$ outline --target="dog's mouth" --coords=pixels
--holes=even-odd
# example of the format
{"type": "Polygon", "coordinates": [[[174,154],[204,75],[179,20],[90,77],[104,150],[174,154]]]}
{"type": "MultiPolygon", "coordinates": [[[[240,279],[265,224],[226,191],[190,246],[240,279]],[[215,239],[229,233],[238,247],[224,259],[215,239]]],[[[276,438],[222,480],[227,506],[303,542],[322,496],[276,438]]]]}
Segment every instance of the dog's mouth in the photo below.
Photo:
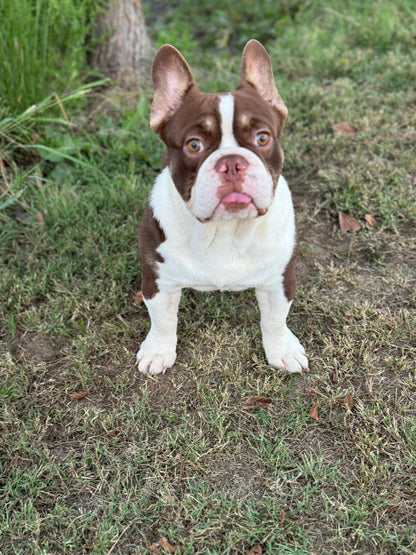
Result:
{"type": "Polygon", "coordinates": [[[219,207],[220,205],[224,206],[227,211],[234,211],[239,210],[245,208],[253,202],[253,199],[248,195],[244,193],[235,192],[231,192],[220,199],[219,207]]]}
{"type": "Polygon", "coordinates": [[[245,193],[239,192],[231,192],[221,198],[212,214],[207,218],[198,218],[199,221],[203,223],[214,220],[237,218],[251,218],[265,215],[269,208],[258,208],[254,202],[252,197],[245,193]]]}

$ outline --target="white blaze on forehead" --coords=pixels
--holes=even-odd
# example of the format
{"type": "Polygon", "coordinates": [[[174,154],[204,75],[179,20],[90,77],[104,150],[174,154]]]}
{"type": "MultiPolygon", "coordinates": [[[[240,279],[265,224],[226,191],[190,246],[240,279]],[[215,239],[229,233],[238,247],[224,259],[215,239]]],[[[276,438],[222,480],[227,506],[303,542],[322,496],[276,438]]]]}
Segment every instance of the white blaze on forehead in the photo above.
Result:
{"type": "Polygon", "coordinates": [[[233,132],[234,110],[234,96],[231,94],[227,94],[220,97],[219,107],[219,111],[221,118],[221,127],[222,137],[219,149],[220,148],[235,147],[239,146],[236,140],[233,132]]]}

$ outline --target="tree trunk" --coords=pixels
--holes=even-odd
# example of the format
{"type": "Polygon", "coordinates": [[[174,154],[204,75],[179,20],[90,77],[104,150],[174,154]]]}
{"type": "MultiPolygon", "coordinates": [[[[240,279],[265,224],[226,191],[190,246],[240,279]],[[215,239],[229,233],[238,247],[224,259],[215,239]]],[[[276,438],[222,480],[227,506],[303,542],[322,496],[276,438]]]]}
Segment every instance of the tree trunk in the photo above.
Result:
{"type": "Polygon", "coordinates": [[[147,32],[141,4],[141,0],[110,0],[106,11],[98,16],[94,28],[94,35],[98,43],[91,56],[91,65],[99,68],[105,75],[109,76],[122,86],[127,87],[135,87],[139,85],[149,70],[149,64],[154,50],[147,32]]]}

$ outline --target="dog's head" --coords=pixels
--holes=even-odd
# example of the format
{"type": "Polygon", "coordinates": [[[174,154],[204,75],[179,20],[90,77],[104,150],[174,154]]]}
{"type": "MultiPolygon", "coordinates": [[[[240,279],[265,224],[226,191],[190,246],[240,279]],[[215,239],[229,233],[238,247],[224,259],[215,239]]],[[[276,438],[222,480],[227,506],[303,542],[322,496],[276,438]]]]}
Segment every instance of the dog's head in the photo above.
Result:
{"type": "Polygon", "coordinates": [[[242,55],[241,80],[236,90],[230,93],[218,94],[203,94],[198,88],[187,63],[179,51],[170,45],[163,46],[156,56],[153,66],[154,99],[152,104],[150,124],[153,130],[158,133],[167,146],[167,163],[175,186],[191,212],[201,222],[233,218],[251,218],[264,215],[272,202],[275,188],[283,166],[283,152],[280,145],[280,134],[288,112],[276,88],[269,56],[263,46],[254,39],[247,43],[242,55]]]}

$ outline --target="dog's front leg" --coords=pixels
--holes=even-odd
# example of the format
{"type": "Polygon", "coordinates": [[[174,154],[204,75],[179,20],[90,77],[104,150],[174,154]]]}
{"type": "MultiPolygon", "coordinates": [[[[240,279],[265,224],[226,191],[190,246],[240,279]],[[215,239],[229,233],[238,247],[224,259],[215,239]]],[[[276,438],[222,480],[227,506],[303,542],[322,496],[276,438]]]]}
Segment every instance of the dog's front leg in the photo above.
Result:
{"type": "Polygon", "coordinates": [[[151,319],[151,328],[137,355],[138,366],[140,371],[155,374],[161,373],[174,364],[176,357],[176,349],[177,337],[176,333],[177,325],[177,317],[178,307],[181,295],[181,289],[169,292],[158,292],[152,299],[143,299],[146,305],[151,319]]]}
{"type": "Polygon", "coordinates": [[[297,338],[288,328],[286,324],[286,320],[291,304],[285,296],[283,286],[280,286],[273,290],[266,290],[256,289],[256,294],[259,304],[261,315],[261,325],[263,344],[268,362],[272,365],[292,373],[301,373],[303,368],[308,369],[308,360],[305,354],[305,350],[297,338]]]}

